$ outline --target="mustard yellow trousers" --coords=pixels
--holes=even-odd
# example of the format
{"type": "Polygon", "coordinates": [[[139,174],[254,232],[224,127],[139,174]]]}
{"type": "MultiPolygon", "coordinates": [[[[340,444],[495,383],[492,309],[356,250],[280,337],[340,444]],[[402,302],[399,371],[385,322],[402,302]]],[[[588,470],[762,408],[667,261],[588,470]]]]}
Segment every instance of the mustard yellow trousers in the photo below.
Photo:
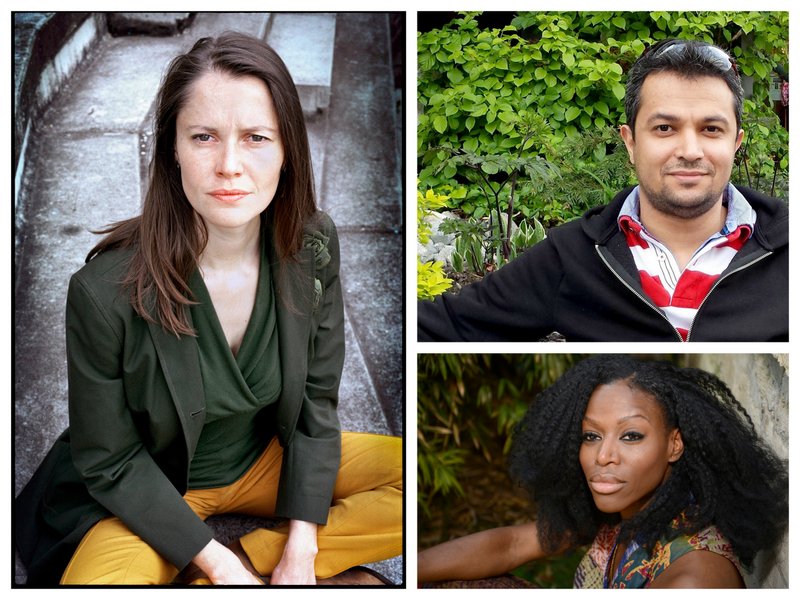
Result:
{"type": "MultiPolygon", "coordinates": [[[[318,553],[315,564],[317,578],[328,578],[353,566],[389,558],[402,553],[402,446],[400,438],[373,434],[342,433],[342,458],[327,524],[318,528],[318,553]]],[[[63,574],[61,584],[168,584],[175,579],[178,569],[162,557],[114,516],[100,521],[87,532],[63,574]]],[[[189,490],[183,498],[202,520],[214,514],[233,513],[269,517],[274,515],[282,455],[282,449],[275,438],[253,466],[236,483],[220,488],[189,490]]],[[[274,530],[257,529],[243,536],[240,541],[251,562],[262,575],[270,575],[281,558],[286,540],[288,527],[283,526],[274,530]]]]}

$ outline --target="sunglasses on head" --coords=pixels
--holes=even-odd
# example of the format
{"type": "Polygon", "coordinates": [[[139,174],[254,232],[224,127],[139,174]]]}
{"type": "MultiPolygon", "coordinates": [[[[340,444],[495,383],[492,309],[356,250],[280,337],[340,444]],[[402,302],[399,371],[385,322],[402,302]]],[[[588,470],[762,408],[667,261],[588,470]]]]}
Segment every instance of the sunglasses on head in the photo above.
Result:
{"type": "MultiPolygon", "coordinates": [[[[719,47],[709,44],[705,45],[691,44],[691,48],[723,73],[733,68],[735,75],[739,75],[738,69],[735,60],[719,47]]],[[[657,59],[669,53],[682,54],[690,45],[689,43],[681,41],[672,41],[666,43],[661,46],[656,45],[648,48],[644,54],[653,53],[653,58],[657,59]]]]}

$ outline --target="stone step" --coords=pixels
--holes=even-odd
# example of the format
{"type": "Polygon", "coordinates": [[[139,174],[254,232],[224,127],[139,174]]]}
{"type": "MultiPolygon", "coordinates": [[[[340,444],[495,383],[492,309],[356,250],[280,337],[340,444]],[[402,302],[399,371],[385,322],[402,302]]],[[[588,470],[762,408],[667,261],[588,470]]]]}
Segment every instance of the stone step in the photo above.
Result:
{"type": "Polygon", "coordinates": [[[336,15],[332,13],[297,14],[273,13],[267,33],[266,40],[284,60],[297,86],[305,113],[312,113],[322,111],[328,108],[330,101],[336,21],[336,15]]]}
{"type": "Polygon", "coordinates": [[[192,21],[194,14],[186,12],[156,13],[124,13],[109,13],[106,18],[109,33],[116,36],[133,35],[173,36],[182,32],[192,21]]]}

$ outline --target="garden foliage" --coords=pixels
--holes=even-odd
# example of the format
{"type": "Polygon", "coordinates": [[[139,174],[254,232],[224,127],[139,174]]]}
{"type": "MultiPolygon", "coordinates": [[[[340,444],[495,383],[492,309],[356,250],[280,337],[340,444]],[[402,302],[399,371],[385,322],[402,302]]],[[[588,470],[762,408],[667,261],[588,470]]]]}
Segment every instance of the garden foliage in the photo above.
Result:
{"type": "Polygon", "coordinates": [[[459,469],[468,453],[478,453],[490,460],[493,440],[502,439],[503,453],[508,449],[511,433],[523,415],[534,394],[551,384],[576,360],[577,355],[565,354],[520,355],[465,354],[419,354],[418,359],[418,390],[417,407],[418,429],[418,497],[420,510],[425,512],[434,496],[464,493],[459,480],[459,469]]]}
{"type": "MultiPolygon", "coordinates": [[[[417,298],[429,300],[446,291],[452,286],[452,280],[445,276],[443,264],[439,261],[434,261],[423,263],[417,258],[417,298]]],[[[425,221],[425,216],[434,210],[445,206],[448,200],[447,196],[435,194],[432,190],[427,190],[424,194],[420,191],[417,192],[417,235],[419,243],[424,244],[428,242],[431,234],[430,225],[425,221]]]]}

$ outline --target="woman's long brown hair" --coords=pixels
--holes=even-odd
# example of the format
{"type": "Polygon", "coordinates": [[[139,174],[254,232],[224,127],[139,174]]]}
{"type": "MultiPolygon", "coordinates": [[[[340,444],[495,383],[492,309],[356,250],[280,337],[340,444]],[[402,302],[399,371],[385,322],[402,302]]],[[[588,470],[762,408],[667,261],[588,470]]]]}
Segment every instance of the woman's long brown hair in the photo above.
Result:
{"type": "Polygon", "coordinates": [[[262,235],[270,236],[279,262],[288,262],[301,247],[304,223],[316,212],[312,169],[306,127],[296,87],[283,61],[267,44],[255,38],[232,32],[213,38],[201,38],[189,52],[172,59],[157,96],[153,155],[150,163],[149,184],[140,216],[112,224],[98,233],[106,235],[88,254],[87,262],[102,252],[116,248],[132,248],[132,253],[123,285],[129,290],[131,304],[138,315],[151,322],[158,322],[166,330],[177,335],[194,335],[186,314],[186,306],[193,303],[188,282],[207,241],[207,234],[201,220],[197,218],[183,191],[180,173],[174,155],[177,115],[187,101],[191,85],[204,73],[215,71],[236,76],[253,76],[263,81],[270,90],[279,122],[280,135],[284,146],[284,167],[275,196],[262,217],[262,235]]]}

